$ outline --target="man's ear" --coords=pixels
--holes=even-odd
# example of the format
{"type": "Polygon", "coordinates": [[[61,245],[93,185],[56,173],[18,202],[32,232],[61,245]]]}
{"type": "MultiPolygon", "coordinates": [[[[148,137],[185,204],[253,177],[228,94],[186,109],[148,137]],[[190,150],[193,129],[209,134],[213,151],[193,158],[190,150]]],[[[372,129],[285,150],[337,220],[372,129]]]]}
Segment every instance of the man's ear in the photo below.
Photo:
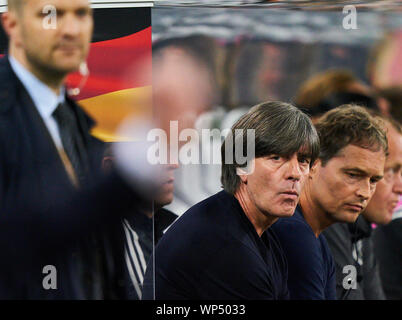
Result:
{"type": "Polygon", "coordinates": [[[246,167],[237,167],[236,169],[236,173],[240,178],[242,182],[246,184],[247,182],[247,176],[253,174],[253,173],[255,169],[255,159],[254,159],[247,161],[246,167]]]}
{"type": "Polygon", "coordinates": [[[6,33],[9,38],[10,36],[10,35],[12,27],[13,21],[12,23],[13,17],[13,13],[7,12],[3,12],[5,13],[1,14],[1,22],[3,29],[6,33]]]}
{"type": "Polygon", "coordinates": [[[237,167],[236,170],[236,174],[238,175],[242,182],[246,184],[247,183],[247,179],[248,173],[244,168],[237,167]]]}
{"type": "Polygon", "coordinates": [[[309,178],[312,179],[317,173],[319,169],[322,165],[322,163],[320,159],[317,159],[313,164],[310,169],[309,174],[309,178]]]}
{"type": "Polygon", "coordinates": [[[1,23],[4,30],[10,40],[15,39],[19,28],[19,20],[17,16],[17,13],[13,11],[9,12],[4,12],[1,16],[1,23]]]}

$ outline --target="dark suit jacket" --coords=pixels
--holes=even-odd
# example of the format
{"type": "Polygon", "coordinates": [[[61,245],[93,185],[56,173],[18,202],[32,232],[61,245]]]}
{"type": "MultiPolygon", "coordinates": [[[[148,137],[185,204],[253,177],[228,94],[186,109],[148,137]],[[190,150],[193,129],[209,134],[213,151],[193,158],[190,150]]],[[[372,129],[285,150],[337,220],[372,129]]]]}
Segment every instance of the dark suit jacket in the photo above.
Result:
{"type": "Polygon", "coordinates": [[[387,225],[377,227],[374,231],[373,238],[375,254],[378,259],[381,279],[387,300],[402,300],[402,218],[398,218],[393,220],[387,225]]]}
{"type": "Polygon", "coordinates": [[[378,265],[376,257],[374,253],[371,225],[361,214],[355,223],[336,223],[327,228],[323,233],[326,238],[335,262],[336,276],[337,298],[340,300],[344,299],[351,300],[384,300],[385,298],[381,283],[378,265]],[[348,265],[355,266],[357,271],[356,278],[356,289],[344,289],[343,284],[344,278],[350,275],[347,273],[343,273],[343,268],[348,265]],[[353,253],[356,249],[359,252],[360,264],[355,258],[353,253]]]}
{"type": "MultiPolygon", "coordinates": [[[[102,144],[88,133],[94,122],[69,98],[68,102],[74,109],[84,142],[89,154],[90,170],[87,184],[77,191],[70,181],[54,144],[39,114],[27,92],[12,70],[7,57],[0,60],[0,299],[71,299],[104,298],[94,287],[100,285],[93,274],[91,258],[87,257],[85,252],[97,252],[103,244],[93,239],[93,231],[112,229],[121,222],[119,212],[127,212],[139,198],[125,183],[118,173],[114,172],[105,177],[100,172],[102,144]],[[42,272],[44,265],[53,265],[57,268],[58,290],[43,290],[42,281],[45,276],[42,272]]],[[[105,270],[98,270],[98,274],[106,274],[105,270]]],[[[109,259],[104,255],[100,254],[101,259],[109,259]]],[[[98,260],[97,265],[102,265],[98,260]]]]}
{"type": "Polygon", "coordinates": [[[265,300],[289,299],[287,284],[287,262],[279,241],[274,232],[270,228],[265,232],[260,237],[235,197],[224,190],[193,206],[176,221],[163,235],[155,248],[155,258],[154,263],[149,263],[144,277],[143,294],[143,300],[154,300],[154,291],[156,300],[242,300],[246,299],[265,300]]]}

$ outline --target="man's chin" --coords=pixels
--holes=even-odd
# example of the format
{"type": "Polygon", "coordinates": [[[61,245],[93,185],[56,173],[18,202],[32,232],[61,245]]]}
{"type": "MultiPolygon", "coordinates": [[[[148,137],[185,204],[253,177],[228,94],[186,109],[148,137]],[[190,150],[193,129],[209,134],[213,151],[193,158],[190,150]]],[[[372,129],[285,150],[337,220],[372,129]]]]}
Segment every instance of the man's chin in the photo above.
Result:
{"type": "Polygon", "coordinates": [[[65,64],[57,66],[57,70],[61,73],[67,74],[75,72],[79,70],[80,63],[71,63],[69,64],[65,64]]]}
{"type": "Polygon", "coordinates": [[[75,64],[64,64],[56,63],[58,64],[54,64],[46,66],[47,73],[49,74],[53,74],[53,76],[58,77],[64,77],[71,73],[75,72],[79,69],[79,65],[75,64]]]}
{"type": "Polygon", "coordinates": [[[391,212],[387,212],[387,214],[388,215],[384,216],[382,223],[378,223],[378,224],[385,225],[389,224],[392,221],[393,211],[391,212]]]}
{"type": "Polygon", "coordinates": [[[392,210],[386,209],[382,209],[374,212],[373,213],[372,211],[370,215],[368,215],[366,210],[363,214],[366,220],[372,223],[374,223],[378,225],[385,225],[391,222],[392,220],[392,210]]]}
{"type": "Polygon", "coordinates": [[[154,202],[154,206],[157,207],[161,208],[172,203],[173,201],[173,195],[167,194],[163,195],[162,195],[156,198],[154,202]]]}
{"type": "Polygon", "coordinates": [[[335,219],[337,221],[335,222],[346,223],[355,223],[357,220],[360,214],[361,213],[344,212],[346,213],[344,213],[340,215],[335,219]]]}
{"type": "Polygon", "coordinates": [[[275,215],[275,216],[280,217],[289,217],[293,216],[294,212],[295,212],[296,206],[287,206],[287,207],[282,209],[282,210],[277,212],[275,215]]]}
{"type": "Polygon", "coordinates": [[[53,69],[58,72],[66,74],[78,71],[81,64],[83,60],[79,57],[63,57],[59,58],[55,58],[53,65],[53,69]]]}
{"type": "Polygon", "coordinates": [[[350,219],[345,222],[349,223],[355,223],[357,220],[359,216],[360,215],[355,215],[357,216],[350,217],[350,219]]]}

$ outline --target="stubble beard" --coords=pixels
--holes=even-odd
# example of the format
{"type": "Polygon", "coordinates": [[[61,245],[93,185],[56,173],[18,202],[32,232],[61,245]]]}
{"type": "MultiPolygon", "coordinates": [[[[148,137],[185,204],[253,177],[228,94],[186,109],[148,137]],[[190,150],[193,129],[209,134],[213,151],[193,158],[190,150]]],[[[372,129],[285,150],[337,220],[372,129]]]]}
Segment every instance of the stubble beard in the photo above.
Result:
{"type": "Polygon", "coordinates": [[[36,55],[25,51],[27,61],[30,65],[34,72],[42,81],[56,83],[60,82],[70,73],[78,70],[79,64],[76,66],[68,68],[64,68],[59,66],[55,63],[54,59],[50,58],[45,61],[36,55]]]}

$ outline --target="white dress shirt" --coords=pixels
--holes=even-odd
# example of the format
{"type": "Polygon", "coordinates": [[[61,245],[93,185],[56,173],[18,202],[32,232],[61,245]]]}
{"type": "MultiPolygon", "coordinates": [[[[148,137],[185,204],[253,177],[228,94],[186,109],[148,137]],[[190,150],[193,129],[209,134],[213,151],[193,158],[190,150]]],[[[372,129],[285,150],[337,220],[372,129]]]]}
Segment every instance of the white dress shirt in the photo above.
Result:
{"type": "Polygon", "coordinates": [[[65,89],[63,85],[58,96],[46,85],[42,82],[34,75],[23,66],[13,57],[9,55],[9,60],[11,67],[20,81],[21,81],[33,101],[51,136],[57,148],[62,150],[63,148],[57,122],[52,115],[59,104],[65,101],[65,89]]]}

